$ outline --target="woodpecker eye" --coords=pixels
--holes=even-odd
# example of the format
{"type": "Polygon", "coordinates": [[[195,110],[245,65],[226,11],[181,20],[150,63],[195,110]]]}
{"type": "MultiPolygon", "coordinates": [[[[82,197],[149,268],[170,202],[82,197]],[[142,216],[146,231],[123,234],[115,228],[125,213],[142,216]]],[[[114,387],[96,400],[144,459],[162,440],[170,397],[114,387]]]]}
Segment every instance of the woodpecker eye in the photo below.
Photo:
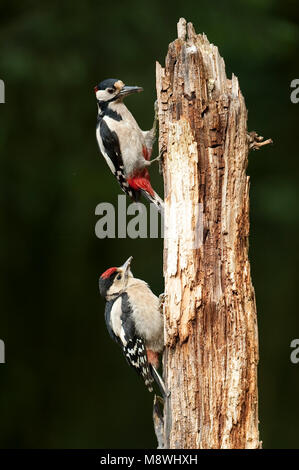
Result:
{"type": "Polygon", "coordinates": [[[118,280],[120,280],[122,278],[122,274],[117,274],[119,275],[115,278],[118,280]]]}
{"type": "Polygon", "coordinates": [[[108,93],[112,94],[113,92],[114,94],[115,89],[114,91],[114,88],[109,88],[107,89],[108,93]]]}

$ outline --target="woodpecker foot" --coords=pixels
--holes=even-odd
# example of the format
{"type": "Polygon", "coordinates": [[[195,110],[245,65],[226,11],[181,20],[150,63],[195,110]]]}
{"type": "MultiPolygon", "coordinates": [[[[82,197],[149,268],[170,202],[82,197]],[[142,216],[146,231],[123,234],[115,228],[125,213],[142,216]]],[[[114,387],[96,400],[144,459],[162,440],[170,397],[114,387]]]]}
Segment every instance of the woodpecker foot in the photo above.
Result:
{"type": "Polygon", "coordinates": [[[163,157],[163,155],[166,151],[166,147],[162,147],[161,151],[160,151],[158,156],[155,158],[147,162],[148,166],[152,164],[152,163],[157,161],[160,164],[163,157]]]}
{"type": "Polygon", "coordinates": [[[161,314],[163,314],[165,299],[166,301],[166,295],[165,293],[161,293],[159,296],[159,310],[161,314]]]}

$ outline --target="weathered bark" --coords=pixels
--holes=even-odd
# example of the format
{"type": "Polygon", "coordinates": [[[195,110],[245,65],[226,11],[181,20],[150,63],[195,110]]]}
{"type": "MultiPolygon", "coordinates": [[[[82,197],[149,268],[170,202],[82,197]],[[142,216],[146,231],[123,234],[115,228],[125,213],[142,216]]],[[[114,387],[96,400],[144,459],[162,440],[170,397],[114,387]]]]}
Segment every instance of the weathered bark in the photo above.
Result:
{"type": "Polygon", "coordinates": [[[248,255],[249,217],[249,178],[246,174],[249,141],[247,131],[247,113],[236,75],[227,80],[224,62],[215,46],[210,43],[205,35],[196,35],[192,25],[181,18],[178,24],[178,39],[169,45],[165,68],[157,64],[157,90],[160,128],[159,149],[165,149],[163,165],[165,188],[165,227],[164,269],[166,298],[164,307],[165,327],[164,380],[169,393],[164,410],[164,446],[168,448],[259,448],[257,379],[258,345],[255,297],[251,279],[248,255]]]}

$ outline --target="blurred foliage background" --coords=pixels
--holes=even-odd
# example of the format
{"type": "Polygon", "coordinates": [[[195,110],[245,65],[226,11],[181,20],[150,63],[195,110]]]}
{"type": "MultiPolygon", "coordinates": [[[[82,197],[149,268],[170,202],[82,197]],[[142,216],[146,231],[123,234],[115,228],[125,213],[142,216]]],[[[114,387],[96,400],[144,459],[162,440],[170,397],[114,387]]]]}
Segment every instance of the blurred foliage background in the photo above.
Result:
{"type": "MultiPolygon", "coordinates": [[[[171,1],[127,2],[73,1],[0,0],[0,77],[6,84],[6,104],[0,105],[1,291],[0,336],[5,341],[7,364],[0,366],[0,447],[135,448],[156,446],[151,417],[152,398],[137,375],[128,368],[119,350],[107,334],[103,319],[104,303],[98,292],[98,277],[108,267],[121,264],[129,255],[134,254],[133,272],[147,280],[156,294],[163,291],[162,264],[162,240],[98,239],[95,235],[95,207],[101,200],[116,203],[119,188],[99,153],[95,137],[96,104],[92,87],[104,78],[119,77],[127,84],[144,86],[144,94],[128,98],[127,103],[143,129],[151,127],[155,94],[155,60],[163,64],[169,42],[176,38],[176,21],[182,16],[192,21],[197,32],[205,32],[213,43],[217,44],[226,62],[228,76],[233,72],[238,76],[249,112],[249,128],[275,140],[273,146],[251,154],[248,172],[251,176],[251,223],[250,256],[258,309],[260,348],[259,384],[261,437],[265,447],[298,447],[298,385],[299,367],[290,363],[290,341],[299,337],[298,305],[298,176],[299,164],[296,138],[299,106],[290,102],[290,81],[298,77],[299,13],[297,2],[289,0],[171,1]]],[[[151,170],[154,187],[162,193],[162,182],[157,167],[151,170]]]]}

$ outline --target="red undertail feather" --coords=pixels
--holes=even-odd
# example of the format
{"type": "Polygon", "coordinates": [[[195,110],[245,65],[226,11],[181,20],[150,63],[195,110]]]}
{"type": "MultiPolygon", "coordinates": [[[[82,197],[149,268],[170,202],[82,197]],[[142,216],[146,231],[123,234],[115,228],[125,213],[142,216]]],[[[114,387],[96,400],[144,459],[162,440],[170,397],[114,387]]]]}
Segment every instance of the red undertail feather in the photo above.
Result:
{"type": "Polygon", "coordinates": [[[134,174],[129,178],[128,178],[127,182],[132,189],[136,191],[140,191],[151,203],[154,203],[158,210],[163,214],[164,209],[164,205],[163,201],[159,196],[153,189],[150,182],[150,176],[147,168],[143,168],[145,169],[140,170],[134,174]]]}
{"type": "Polygon", "coordinates": [[[154,191],[151,185],[148,172],[145,168],[142,173],[133,177],[128,179],[128,183],[130,187],[136,190],[143,190],[147,192],[152,196],[154,196],[154,191]]]}
{"type": "Polygon", "coordinates": [[[106,279],[108,279],[111,275],[112,273],[116,271],[117,268],[115,267],[114,267],[107,269],[101,276],[101,278],[106,279]]]}

